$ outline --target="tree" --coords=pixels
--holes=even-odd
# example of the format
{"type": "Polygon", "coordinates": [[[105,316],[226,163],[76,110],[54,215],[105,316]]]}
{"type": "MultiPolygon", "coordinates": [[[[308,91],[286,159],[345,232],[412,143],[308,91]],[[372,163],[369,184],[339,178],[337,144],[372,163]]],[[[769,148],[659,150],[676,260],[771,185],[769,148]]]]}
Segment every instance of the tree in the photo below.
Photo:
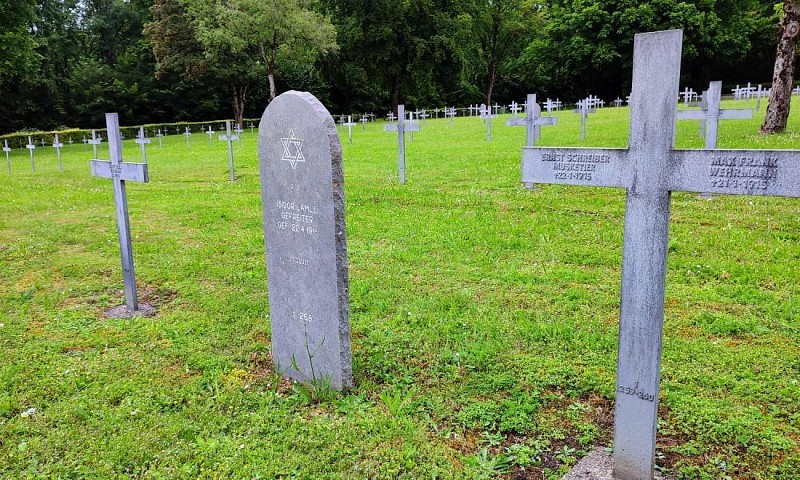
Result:
{"type": "Polygon", "coordinates": [[[270,89],[269,100],[272,101],[276,95],[275,78],[279,64],[288,62],[294,64],[312,64],[318,56],[331,53],[337,50],[335,30],[329,19],[310,9],[309,2],[294,0],[229,0],[225,3],[217,2],[212,14],[216,18],[212,21],[199,20],[198,37],[207,49],[223,49],[238,54],[250,55],[260,59],[266,69],[270,89]]]}
{"type": "Polygon", "coordinates": [[[771,92],[765,118],[760,130],[762,134],[770,134],[785,131],[787,120],[789,115],[796,60],[797,36],[800,31],[800,8],[794,0],[785,0],[782,9],[783,13],[779,28],[779,38],[776,55],[771,92]]]}
{"type": "Polygon", "coordinates": [[[478,57],[486,67],[485,92],[485,105],[491,105],[493,92],[499,72],[503,67],[503,63],[511,57],[519,54],[523,46],[523,42],[530,38],[530,31],[534,24],[533,12],[537,7],[528,0],[478,0],[474,16],[474,30],[477,34],[478,40],[477,44],[479,48],[478,57]]]}

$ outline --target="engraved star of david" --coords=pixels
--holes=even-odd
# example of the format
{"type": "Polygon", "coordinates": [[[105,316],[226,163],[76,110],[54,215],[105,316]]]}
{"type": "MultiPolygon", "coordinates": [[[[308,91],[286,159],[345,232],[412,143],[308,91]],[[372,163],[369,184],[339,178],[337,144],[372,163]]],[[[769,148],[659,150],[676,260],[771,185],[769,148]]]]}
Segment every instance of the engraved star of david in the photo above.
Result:
{"type": "Polygon", "coordinates": [[[290,129],[289,136],[285,138],[280,138],[283,146],[283,153],[282,160],[289,161],[293,169],[295,169],[298,162],[306,162],[302,152],[302,146],[303,140],[295,137],[294,129],[290,129]]]}

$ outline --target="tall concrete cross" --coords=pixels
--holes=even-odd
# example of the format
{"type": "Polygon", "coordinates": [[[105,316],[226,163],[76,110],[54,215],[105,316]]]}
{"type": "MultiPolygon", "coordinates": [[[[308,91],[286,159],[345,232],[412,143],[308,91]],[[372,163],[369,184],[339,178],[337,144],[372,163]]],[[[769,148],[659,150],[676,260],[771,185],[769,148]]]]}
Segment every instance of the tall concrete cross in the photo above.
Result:
{"type": "Polygon", "coordinates": [[[526,126],[526,146],[534,146],[536,140],[539,140],[542,125],[556,125],[558,121],[557,117],[541,117],[541,108],[536,102],[536,94],[528,94],[526,104],[526,116],[521,118],[510,118],[505,121],[507,126],[526,126]]]}
{"type": "Polygon", "coordinates": [[[5,153],[7,161],[7,169],[9,174],[11,174],[11,168],[10,155],[11,149],[8,145],[8,139],[4,140],[4,145],[3,150],[5,153]]]}
{"type": "Polygon", "coordinates": [[[389,112],[387,115],[388,121],[391,123],[393,123],[397,118],[394,113],[395,112],[389,112]]]}
{"type": "Polygon", "coordinates": [[[622,106],[623,100],[622,99],[618,97],[613,101],[615,106],[616,107],[618,108],[622,106]]]}
{"type": "Polygon", "coordinates": [[[234,131],[236,133],[237,137],[237,141],[241,144],[241,135],[244,131],[242,128],[241,124],[236,124],[234,131]]]}
{"type": "Polygon", "coordinates": [[[717,148],[718,129],[720,120],[741,119],[751,119],[753,115],[753,111],[749,109],[721,109],[721,95],[722,81],[711,81],[705,96],[705,106],[700,110],[679,110],[677,113],[677,120],[697,120],[704,121],[705,125],[705,148],[711,150],[717,148]]]}
{"type": "Polygon", "coordinates": [[[456,115],[456,109],[455,107],[451,107],[449,108],[445,107],[444,112],[444,116],[449,118],[450,120],[450,125],[449,125],[452,129],[453,125],[453,119],[456,115]]]}
{"type": "Polygon", "coordinates": [[[185,135],[187,145],[191,144],[190,143],[190,138],[192,134],[192,133],[189,127],[187,125],[185,128],[184,137],[185,135]]]}
{"type": "Polygon", "coordinates": [[[512,114],[512,115],[516,117],[517,115],[522,109],[515,100],[510,105],[510,110],[512,114]]]}
{"type": "Polygon", "coordinates": [[[684,105],[687,106],[696,98],[697,94],[691,89],[687,87],[679,94],[683,97],[684,105]]]}
{"type": "Polygon", "coordinates": [[[32,172],[35,173],[35,166],[34,151],[36,147],[35,143],[32,140],[30,136],[28,138],[28,143],[25,148],[28,148],[30,152],[30,158],[31,162],[32,172]]]}
{"type": "Polygon", "coordinates": [[[398,110],[397,115],[399,123],[384,125],[384,131],[397,131],[398,137],[398,164],[399,180],[401,184],[406,184],[405,165],[405,132],[407,131],[411,132],[420,130],[419,124],[405,124],[405,116],[404,105],[398,105],[398,110]]]}
{"type": "Polygon", "coordinates": [[[54,139],[52,146],[56,149],[59,168],[59,172],[63,172],[63,164],[62,159],[61,148],[63,148],[63,143],[60,142],[58,134],[55,134],[54,139]]]}
{"type": "Polygon", "coordinates": [[[250,130],[251,134],[253,134],[254,128],[254,124],[251,122],[250,121],[248,127],[250,130]]]}
{"type": "Polygon", "coordinates": [[[210,146],[211,145],[213,145],[213,137],[215,133],[212,128],[211,125],[209,125],[207,130],[203,133],[206,133],[209,137],[210,146]]]}
{"type": "Polygon", "coordinates": [[[484,122],[487,126],[487,142],[491,142],[492,138],[492,119],[497,117],[497,115],[491,113],[491,107],[481,104],[480,111],[480,115],[484,122]]]}
{"type": "Polygon", "coordinates": [[[589,113],[594,113],[595,109],[590,106],[590,102],[588,98],[579,101],[576,106],[576,113],[580,114],[581,118],[581,123],[580,140],[583,141],[586,135],[586,128],[587,118],[589,113]]]}
{"type": "Polygon", "coordinates": [[[88,143],[92,145],[94,158],[98,157],[97,149],[98,151],[98,145],[100,145],[102,141],[102,137],[101,137],[97,135],[95,130],[93,128],[92,133],[92,137],[88,141],[88,143]]]}
{"type": "Polygon", "coordinates": [[[227,120],[225,123],[226,131],[226,135],[219,135],[219,140],[227,142],[228,152],[230,179],[231,182],[235,182],[235,172],[233,156],[233,140],[239,140],[240,136],[239,134],[233,135],[231,131],[231,121],[227,120]]]}
{"type": "Polygon", "coordinates": [[[352,127],[356,125],[356,123],[352,121],[352,115],[348,115],[347,120],[347,122],[343,123],[343,126],[345,126],[348,128],[348,132],[349,144],[353,145],[352,144],[352,127]]]}
{"type": "Polygon", "coordinates": [[[634,41],[633,74],[629,149],[559,148],[525,147],[523,154],[522,181],[527,182],[626,188],[627,192],[623,242],[622,276],[615,414],[614,455],[614,477],[621,480],[653,479],[659,392],[671,191],[677,191],[796,197],[800,197],[800,151],[718,150],[673,150],[682,43],[682,30],[637,34],[634,41]]]}
{"type": "Polygon", "coordinates": [[[417,115],[420,120],[421,118],[422,123],[424,124],[429,115],[425,109],[422,109],[420,113],[417,115]]]}
{"type": "Polygon", "coordinates": [[[761,101],[761,99],[764,94],[764,90],[761,84],[760,83],[757,87],[756,94],[756,107],[755,109],[757,112],[760,111],[761,101]]]}
{"type": "Polygon", "coordinates": [[[84,151],[86,150],[86,146],[88,142],[86,135],[83,135],[82,142],[84,147],[84,151]]]}
{"type": "Polygon", "coordinates": [[[147,163],[146,149],[146,145],[151,143],[151,139],[147,138],[144,129],[144,127],[140,127],[138,134],[134,142],[139,145],[143,163],[147,163]]]}
{"type": "MultiPolygon", "coordinates": [[[[526,147],[534,147],[535,141],[540,139],[541,125],[556,125],[558,121],[558,117],[541,117],[541,107],[536,103],[536,94],[528,94],[526,104],[526,116],[522,118],[511,118],[506,120],[506,125],[511,126],[526,126],[526,147]]],[[[534,183],[526,183],[525,188],[530,189],[534,188],[534,183]]]]}
{"type": "Polygon", "coordinates": [[[162,138],[164,136],[160,128],[159,128],[155,136],[158,138],[159,142],[159,147],[162,148],[163,148],[162,138]]]}
{"type": "Polygon", "coordinates": [[[91,160],[90,164],[92,176],[112,179],[120,247],[126,306],[130,313],[134,313],[139,311],[134,269],[126,189],[126,181],[143,182],[149,182],[148,164],[124,162],[122,156],[122,144],[120,136],[119,122],[117,113],[106,113],[106,119],[110,161],[95,159],[91,160]]]}
{"type": "Polygon", "coordinates": [[[72,138],[70,137],[72,136],[68,137],[68,142],[66,142],[70,145],[71,149],[74,147],[73,143],[74,143],[72,138]]]}
{"type": "Polygon", "coordinates": [[[369,120],[367,114],[365,113],[363,114],[362,114],[359,120],[362,125],[362,131],[365,131],[366,129],[366,124],[369,120]]]}

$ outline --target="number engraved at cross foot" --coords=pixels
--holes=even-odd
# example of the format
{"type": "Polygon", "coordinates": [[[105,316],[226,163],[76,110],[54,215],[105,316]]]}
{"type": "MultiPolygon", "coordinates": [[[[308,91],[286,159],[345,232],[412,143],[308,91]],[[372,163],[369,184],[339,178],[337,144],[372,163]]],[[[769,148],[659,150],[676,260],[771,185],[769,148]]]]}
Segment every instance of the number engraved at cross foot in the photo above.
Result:
{"type": "Polygon", "coordinates": [[[293,310],[292,313],[292,318],[297,319],[307,323],[309,323],[313,321],[313,317],[309,314],[304,312],[300,312],[293,310]]]}
{"type": "Polygon", "coordinates": [[[655,398],[654,394],[649,394],[640,389],[637,381],[634,387],[618,386],[618,392],[628,395],[634,396],[646,401],[653,402],[655,398]]]}

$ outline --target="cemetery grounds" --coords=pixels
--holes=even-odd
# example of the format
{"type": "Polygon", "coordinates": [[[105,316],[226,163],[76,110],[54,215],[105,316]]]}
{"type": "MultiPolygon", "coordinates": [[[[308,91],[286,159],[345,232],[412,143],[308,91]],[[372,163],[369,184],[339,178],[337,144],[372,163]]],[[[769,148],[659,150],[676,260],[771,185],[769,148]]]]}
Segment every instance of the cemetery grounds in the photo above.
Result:
{"type": "MultiPolygon", "coordinates": [[[[620,190],[547,185],[530,192],[520,186],[520,159],[526,129],[505,126],[503,116],[493,121],[491,144],[479,117],[428,119],[406,144],[407,186],[397,183],[397,134],[382,131],[382,122],[353,127],[353,145],[348,145],[346,128],[339,128],[344,154],[352,334],[355,388],[343,396],[325,388],[293,385],[272,371],[256,137],[245,128],[241,143],[234,143],[237,182],[227,180],[227,144],[194,132],[189,148],[181,134],[148,145],[151,184],[127,184],[139,298],[158,307],[156,317],[107,320],[103,311],[122,302],[122,282],[111,184],[88,175],[91,150],[80,143],[62,148],[65,173],[59,173],[53,147],[36,148],[36,174],[31,174],[28,149],[12,150],[12,174],[0,173],[0,448],[0,478],[558,478],[594,446],[609,446],[612,438],[618,312],[625,192],[620,190]]],[[[678,478],[792,479],[800,472],[800,207],[797,199],[721,195],[706,202],[687,192],[672,196],[657,465],[678,478]]],[[[628,108],[602,108],[588,118],[586,141],[579,142],[579,115],[562,110],[556,127],[542,127],[540,146],[626,146],[628,137],[628,108]]],[[[748,121],[720,122],[719,148],[800,149],[800,112],[794,108],[786,135],[758,136],[763,109],[748,121]]],[[[697,121],[679,121],[677,148],[702,148],[697,121]]],[[[125,140],[125,161],[140,161],[138,146],[125,140]]],[[[754,108],[754,101],[723,101],[723,108],[754,108]]]]}

